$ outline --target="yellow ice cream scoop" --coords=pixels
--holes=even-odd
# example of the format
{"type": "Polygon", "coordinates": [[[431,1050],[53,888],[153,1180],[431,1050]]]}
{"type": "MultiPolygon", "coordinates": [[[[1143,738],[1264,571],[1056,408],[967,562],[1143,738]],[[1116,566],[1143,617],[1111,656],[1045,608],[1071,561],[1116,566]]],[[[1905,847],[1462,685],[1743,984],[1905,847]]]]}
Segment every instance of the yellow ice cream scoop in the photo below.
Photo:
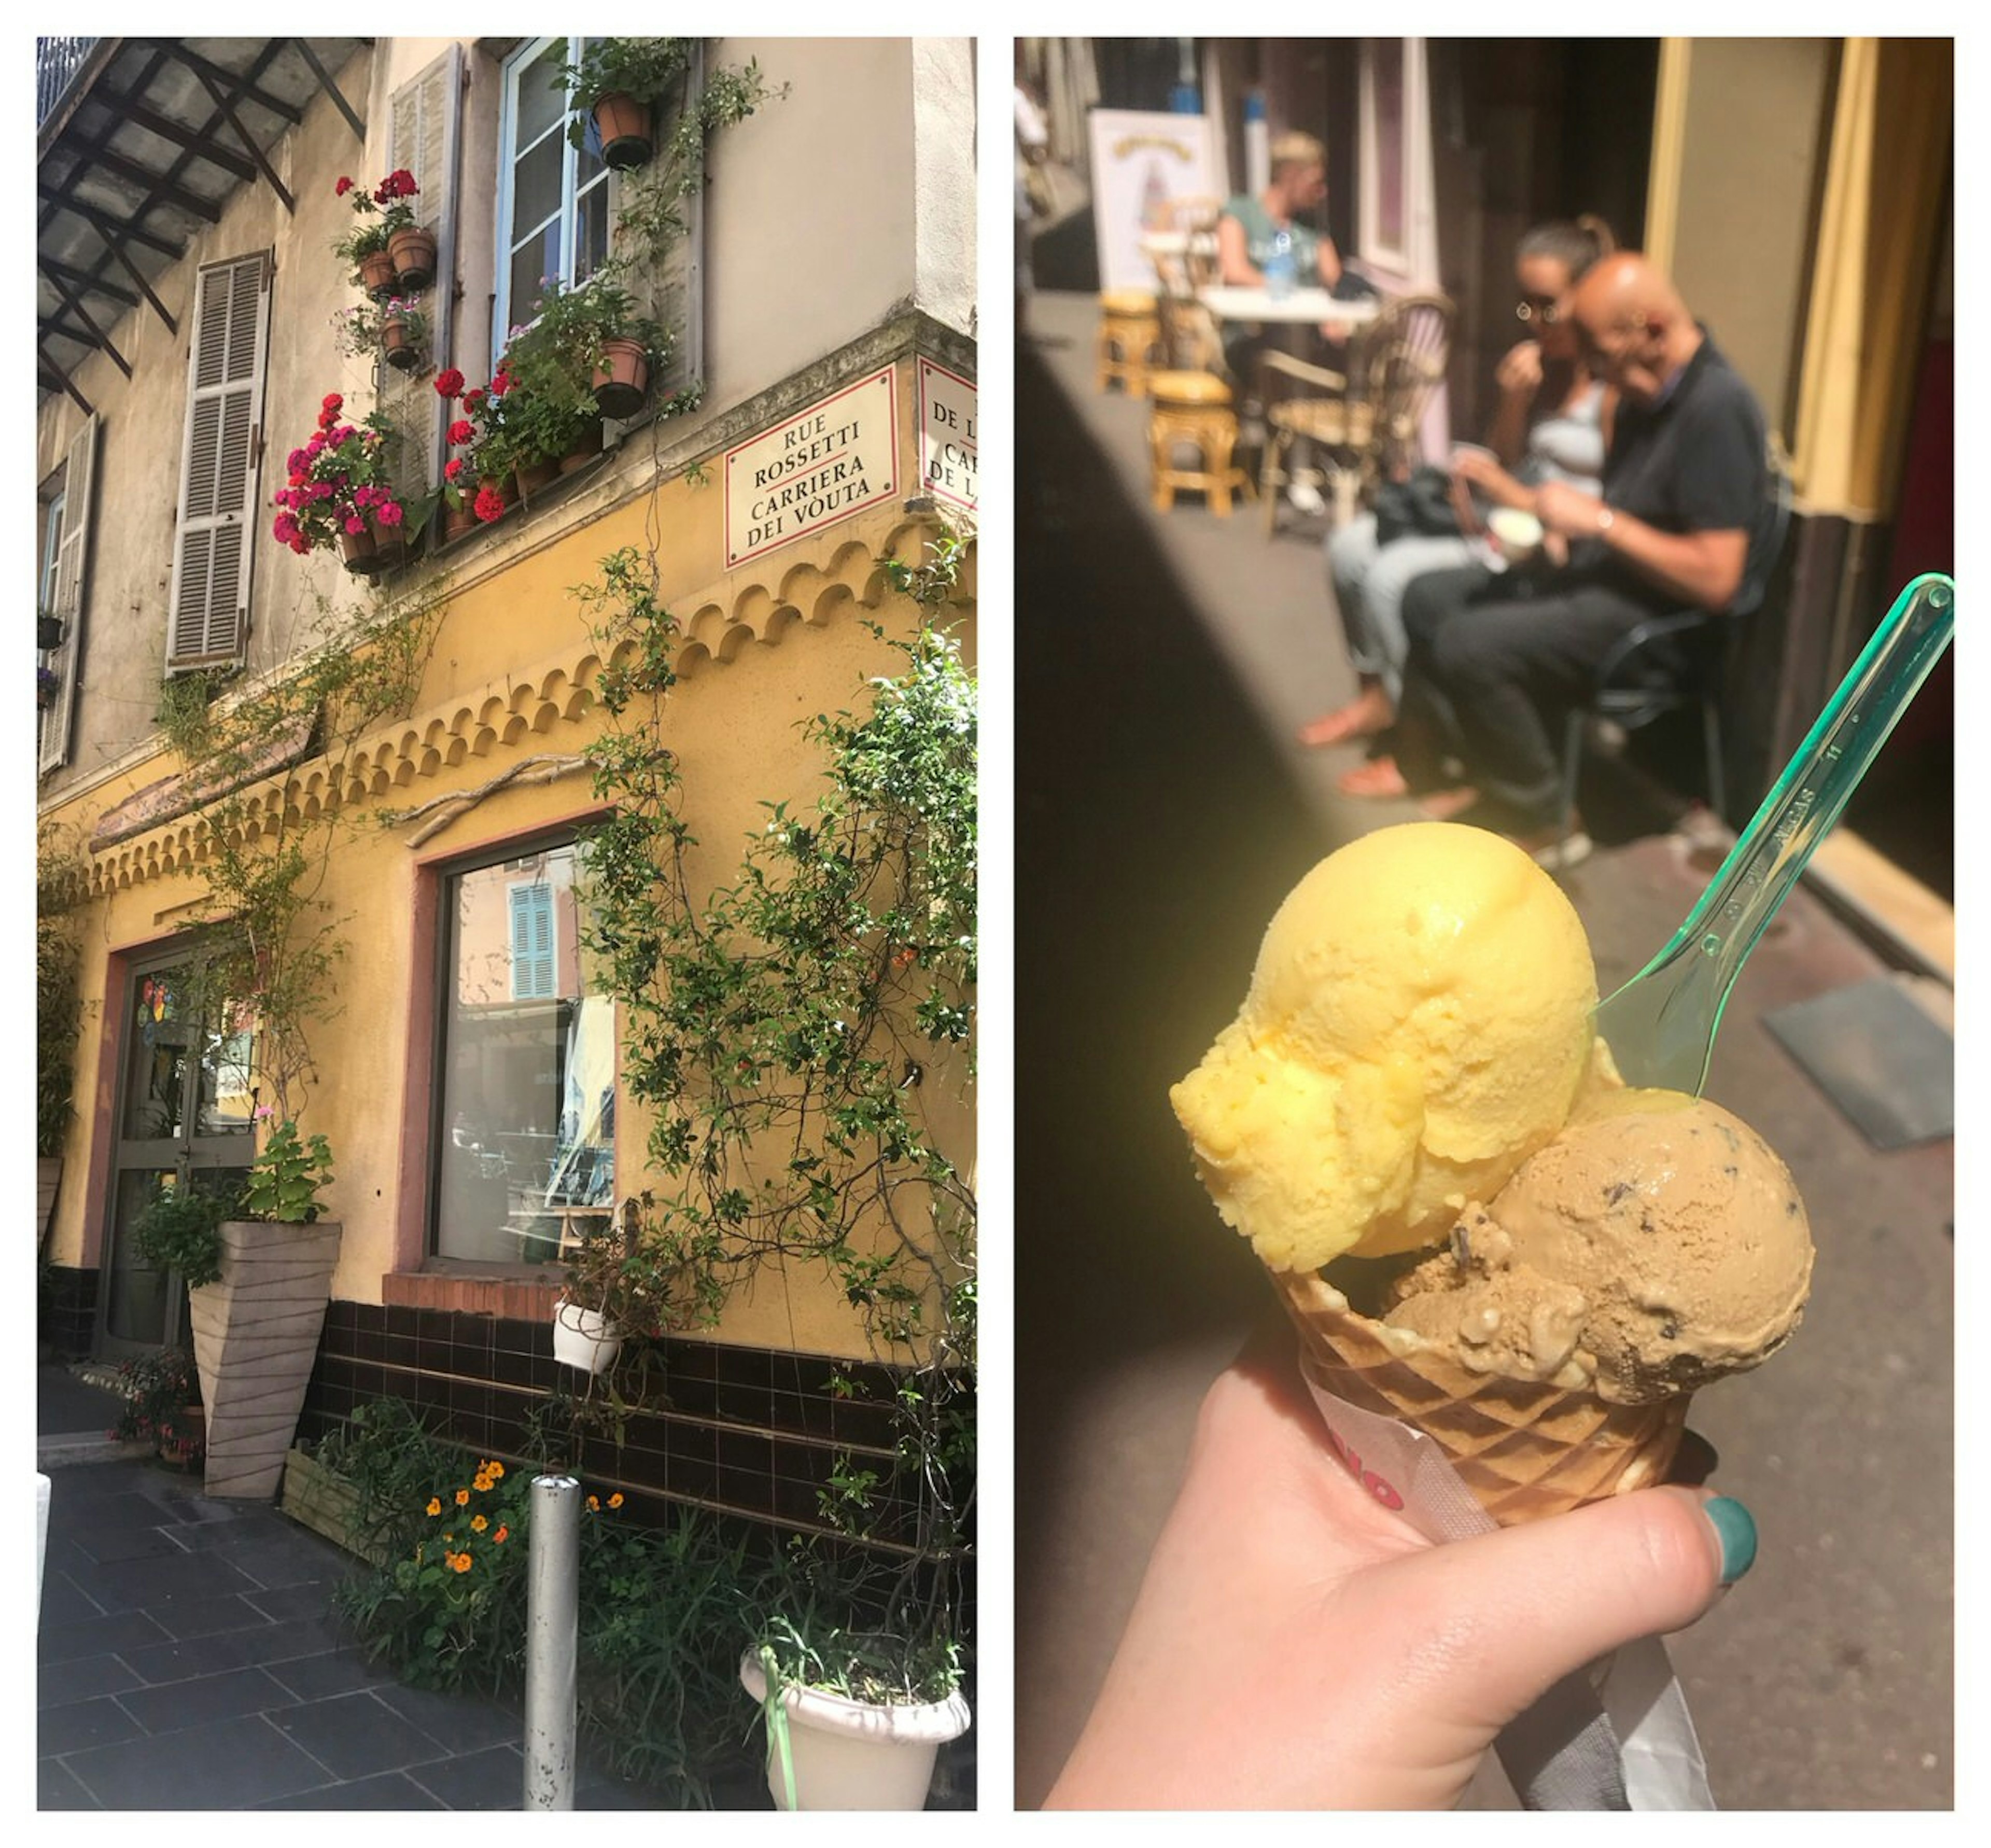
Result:
{"type": "Polygon", "coordinates": [[[1417,1249],[1442,1238],[1465,1201],[1489,1197],[1565,1122],[1591,1064],[1595,976],[1583,926],[1561,890],[1520,849],[1486,831],[1448,823],[1415,823],[1381,830],[1349,843],[1316,866],[1289,895],[1268,926],[1241,1012],[1170,1098],[1220,1213],[1275,1270],[1312,1270],[1349,1251],[1369,1257],[1417,1249]]]}

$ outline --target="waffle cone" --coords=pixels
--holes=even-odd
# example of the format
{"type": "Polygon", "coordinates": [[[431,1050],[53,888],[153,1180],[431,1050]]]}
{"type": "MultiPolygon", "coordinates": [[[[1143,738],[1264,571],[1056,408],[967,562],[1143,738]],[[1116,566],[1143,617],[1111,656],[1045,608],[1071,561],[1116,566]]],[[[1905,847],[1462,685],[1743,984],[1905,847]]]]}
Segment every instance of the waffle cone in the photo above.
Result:
{"type": "Polygon", "coordinates": [[[1664,1480],[1683,1431],[1690,1393],[1648,1404],[1615,1404],[1591,1392],[1473,1371],[1436,1351],[1401,1355],[1386,1343],[1377,1323],[1347,1309],[1344,1300],[1312,1273],[1269,1272],[1302,1337],[1305,1366],[1314,1383],[1352,1405],[1409,1424],[1437,1441],[1478,1503],[1500,1526],[1517,1524],[1664,1480]]]}

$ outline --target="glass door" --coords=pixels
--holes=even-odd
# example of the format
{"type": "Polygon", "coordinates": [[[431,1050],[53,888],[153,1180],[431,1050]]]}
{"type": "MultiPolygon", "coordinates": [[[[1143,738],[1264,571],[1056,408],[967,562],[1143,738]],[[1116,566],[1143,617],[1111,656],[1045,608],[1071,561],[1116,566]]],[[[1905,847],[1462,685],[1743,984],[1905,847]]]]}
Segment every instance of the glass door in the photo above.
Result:
{"type": "Polygon", "coordinates": [[[253,1032],[248,1006],[200,979],[203,966],[184,952],[134,969],[125,998],[125,1050],[120,1081],[109,1234],[99,1296],[97,1348],[104,1357],[116,1359],[185,1339],[185,1290],[179,1277],[148,1264],[129,1236],[131,1226],[157,1188],[192,1187],[233,1193],[254,1155],[253,1032]]]}

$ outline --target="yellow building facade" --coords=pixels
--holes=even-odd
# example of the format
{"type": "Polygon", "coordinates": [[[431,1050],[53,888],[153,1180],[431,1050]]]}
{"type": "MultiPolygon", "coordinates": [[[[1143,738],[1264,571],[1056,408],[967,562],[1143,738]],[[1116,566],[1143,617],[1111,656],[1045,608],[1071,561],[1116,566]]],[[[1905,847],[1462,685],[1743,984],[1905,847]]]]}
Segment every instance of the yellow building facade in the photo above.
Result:
{"type": "MultiPolygon", "coordinates": [[[[410,697],[355,740],[277,737],[240,795],[251,829],[301,829],[316,843],[314,896],[341,943],[299,1121],[335,1152],[325,1206],[343,1233],[307,1421],[389,1393],[445,1411],[464,1441],[509,1451],[528,1403],[559,1383],[547,1329],[567,1246],[645,1187],[645,1120],[619,1085],[619,1023],[579,951],[573,844],[606,812],[585,760],[604,722],[593,690],[605,662],[579,587],[628,548],[677,623],[665,736],[680,768],[696,880],[730,881],[772,801],[806,810],[824,771],[798,721],[862,706],[922,617],[887,570],[972,519],[975,502],[973,70],[966,40],[717,40],[702,47],[693,81],[753,68],[764,98],[745,120],[714,131],[671,276],[675,355],[645,411],[607,425],[604,451],[447,543],[439,516],[400,568],[357,578],[328,550],[299,556],[273,538],[271,495],[331,392],[350,418],[377,404],[413,420],[433,483],[448,448],[438,373],[487,379],[539,277],[581,285],[627,180],[550,134],[540,80],[580,40],[317,41],[303,70],[283,41],[202,41],[196,56],[257,88],[295,112],[175,226],[174,206],[197,187],[168,162],[118,233],[105,192],[132,164],[107,114],[147,81],[151,114],[172,118],[177,92],[116,40],[93,47],[43,135],[43,176],[75,206],[58,273],[80,277],[45,341],[38,443],[48,590],[66,622],[45,710],[39,818],[80,859],[83,1018],[59,1185],[43,1230],[63,1349],[111,1359],[179,1338],[182,1303],[128,1247],[130,1219],[160,1174],[241,1166],[257,1138],[254,1049],[185,1030],[178,955],[209,900],[208,804],[156,723],[163,688],[191,663],[222,667],[221,703],[295,672],[353,605],[413,613],[428,631],[410,697]],[[332,316],[357,298],[328,247],[345,227],[339,176],[413,170],[441,247],[425,353],[412,376],[339,351],[332,316]],[[223,359],[246,382],[248,459],[240,517],[208,524],[247,555],[189,626],[204,341],[220,342],[217,277],[233,292],[223,359]]],[[[711,1334],[670,1340],[671,1413],[636,1426],[611,1473],[648,1493],[806,1524],[830,1456],[829,1369],[875,1359],[846,1296],[819,1268],[769,1270],[733,1295],[711,1334]]],[[[930,1070],[921,1094],[937,1138],[972,1172],[974,1102],[965,1060],[930,1070]]],[[[940,614],[972,648],[973,550],[940,614]]],[[[841,1440],[878,1437],[846,1411],[841,1440]]]]}

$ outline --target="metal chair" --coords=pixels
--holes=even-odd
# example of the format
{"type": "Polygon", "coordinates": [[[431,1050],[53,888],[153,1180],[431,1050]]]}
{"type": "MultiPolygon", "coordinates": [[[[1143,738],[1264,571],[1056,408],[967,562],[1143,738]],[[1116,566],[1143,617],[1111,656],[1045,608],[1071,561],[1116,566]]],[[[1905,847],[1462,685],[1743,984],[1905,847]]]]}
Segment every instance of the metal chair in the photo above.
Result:
{"type": "Polygon", "coordinates": [[[1768,458],[1768,485],[1765,505],[1751,539],[1743,579],[1734,598],[1722,611],[1687,609],[1649,618],[1630,630],[1598,665],[1588,696],[1567,716],[1557,833],[1557,851],[1565,850],[1571,835],[1577,779],[1584,744],[1595,727],[1607,723],[1629,733],[1670,713],[1696,707],[1700,714],[1708,801],[1717,817],[1724,815],[1727,801],[1720,713],[1722,680],[1734,621],[1751,615],[1762,604],[1786,539],[1792,505],[1788,461],[1773,436],[1768,458]]]}

